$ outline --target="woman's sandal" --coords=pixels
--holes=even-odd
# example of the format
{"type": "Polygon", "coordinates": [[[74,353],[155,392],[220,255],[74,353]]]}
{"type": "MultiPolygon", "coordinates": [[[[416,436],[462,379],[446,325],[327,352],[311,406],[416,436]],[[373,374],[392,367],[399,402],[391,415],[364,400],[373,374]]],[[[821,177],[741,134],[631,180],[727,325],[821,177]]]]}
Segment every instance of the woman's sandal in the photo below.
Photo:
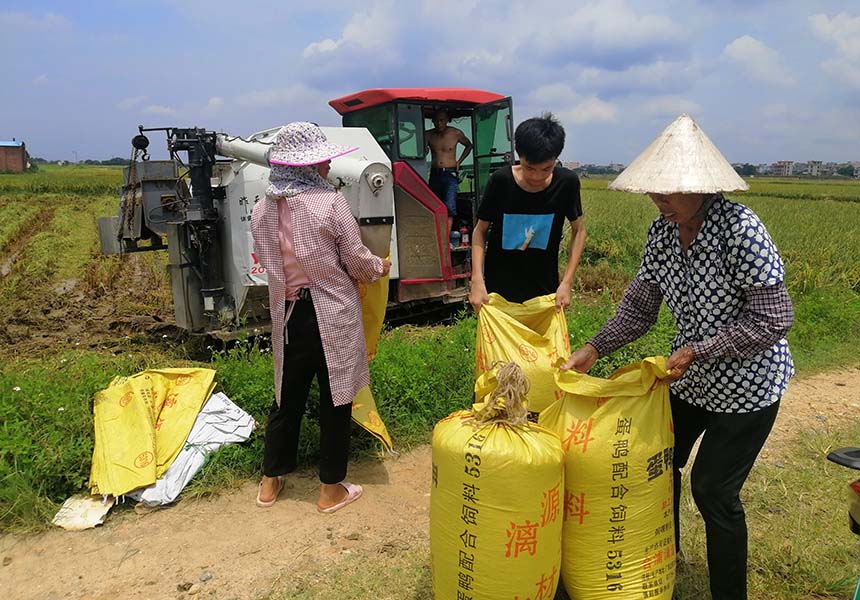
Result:
{"type": "Polygon", "coordinates": [[[256,504],[258,507],[265,508],[271,507],[277,501],[280,494],[284,487],[285,483],[285,476],[278,476],[278,486],[277,491],[273,499],[269,501],[265,501],[261,500],[262,486],[262,480],[260,483],[258,489],[258,493],[256,499],[256,504]]]}
{"type": "Polygon", "coordinates": [[[344,481],[339,484],[347,490],[347,495],[345,499],[338,503],[327,508],[323,508],[318,506],[318,510],[320,513],[329,514],[333,513],[357,500],[363,494],[363,489],[360,485],[351,483],[344,481]]]}

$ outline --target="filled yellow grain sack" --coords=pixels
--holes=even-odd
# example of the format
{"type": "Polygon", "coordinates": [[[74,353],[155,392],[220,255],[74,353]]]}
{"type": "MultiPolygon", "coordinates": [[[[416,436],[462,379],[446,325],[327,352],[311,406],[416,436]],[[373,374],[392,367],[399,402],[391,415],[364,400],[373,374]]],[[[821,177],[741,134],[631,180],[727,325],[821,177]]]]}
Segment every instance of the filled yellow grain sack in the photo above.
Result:
{"type": "Polygon", "coordinates": [[[553,377],[554,368],[561,358],[566,358],[570,353],[569,339],[566,320],[562,311],[556,311],[554,294],[534,298],[522,303],[509,302],[495,292],[489,295],[489,303],[484,305],[478,315],[478,328],[476,348],[476,378],[484,373],[497,361],[507,362],[512,361],[520,365],[530,383],[530,390],[528,394],[529,411],[539,412],[551,404],[561,396],[553,377]]]}
{"type": "Polygon", "coordinates": [[[556,382],[566,393],[564,398],[540,414],[539,423],[559,434],[565,455],[565,479],[562,577],[566,591],[572,600],[638,600],[642,599],[671,600],[675,576],[675,559],[672,493],[672,455],[674,440],[667,386],[657,380],[666,375],[664,358],[654,357],[618,370],[606,380],[570,371],[558,371],[556,382]]]}
{"type": "Polygon", "coordinates": [[[214,370],[194,368],[168,368],[147,370],[129,377],[115,377],[106,389],[94,394],[94,418],[95,440],[90,480],[91,494],[119,496],[137,488],[151,485],[164,474],[182,448],[202,406],[209,398],[214,388],[214,370]]]}
{"type": "Polygon", "coordinates": [[[562,451],[557,435],[526,421],[527,410],[524,400],[528,384],[517,364],[509,363],[498,372],[494,369],[482,375],[476,385],[477,402],[471,411],[455,412],[438,423],[433,431],[430,533],[434,596],[441,600],[468,598],[472,600],[551,600],[555,595],[560,571],[563,479],[562,451]]]}

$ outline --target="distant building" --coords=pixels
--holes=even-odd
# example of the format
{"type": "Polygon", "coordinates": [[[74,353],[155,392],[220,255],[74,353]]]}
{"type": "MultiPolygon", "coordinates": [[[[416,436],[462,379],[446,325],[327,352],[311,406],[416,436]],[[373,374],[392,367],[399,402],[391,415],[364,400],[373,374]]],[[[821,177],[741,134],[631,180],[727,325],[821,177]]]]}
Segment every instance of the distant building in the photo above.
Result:
{"type": "Polygon", "coordinates": [[[579,161],[570,161],[566,163],[564,163],[565,168],[572,170],[574,170],[580,168],[580,164],[579,161]]]}
{"type": "Polygon", "coordinates": [[[770,166],[769,173],[775,176],[792,176],[793,174],[794,161],[789,161],[778,161],[774,163],[770,166]]]}
{"type": "Polygon", "coordinates": [[[14,138],[10,141],[4,141],[0,140],[0,172],[11,172],[20,173],[26,171],[29,165],[29,157],[26,150],[24,142],[16,141],[14,138]]]}
{"type": "Polygon", "coordinates": [[[819,177],[821,174],[822,161],[808,161],[808,175],[812,177],[819,177]]]}
{"type": "Polygon", "coordinates": [[[619,173],[624,170],[625,166],[624,164],[620,163],[610,163],[609,165],[609,169],[614,172],[619,172],[619,173]]]}

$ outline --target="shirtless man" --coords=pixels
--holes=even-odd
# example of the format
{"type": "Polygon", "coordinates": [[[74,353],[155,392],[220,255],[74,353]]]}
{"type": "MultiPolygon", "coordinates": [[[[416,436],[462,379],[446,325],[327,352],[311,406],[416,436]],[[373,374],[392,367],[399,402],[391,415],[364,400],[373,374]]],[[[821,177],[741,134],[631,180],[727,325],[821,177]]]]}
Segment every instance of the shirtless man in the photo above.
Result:
{"type": "Polygon", "coordinates": [[[435,114],[433,120],[435,127],[425,132],[425,155],[428,150],[431,154],[431,168],[429,180],[429,188],[445,203],[448,213],[448,233],[450,234],[457,211],[457,194],[459,183],[457,172],[460,166],[472,149],[472,144],[462,131],[456,128],[448,126],[450,119],[446,109],[440,109],[435,114]],[[458,160],[456,157],[456,150],[458,143],[463,145],[464,149],[458,160]]]}

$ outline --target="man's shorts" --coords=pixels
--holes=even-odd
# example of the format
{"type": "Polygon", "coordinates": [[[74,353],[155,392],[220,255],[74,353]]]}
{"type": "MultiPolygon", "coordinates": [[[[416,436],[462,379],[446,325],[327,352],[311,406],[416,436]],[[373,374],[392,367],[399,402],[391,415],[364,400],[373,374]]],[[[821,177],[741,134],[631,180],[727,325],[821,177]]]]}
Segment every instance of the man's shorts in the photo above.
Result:
{"type": "Polygon", "coordinates": [[[459,186],[459,182],[456,169],[452,168],[432,168],[430,172],[429,183],[429,187],[446,206],[449,216],[454,217],[457,215],[457,194],[459,186]]]}

